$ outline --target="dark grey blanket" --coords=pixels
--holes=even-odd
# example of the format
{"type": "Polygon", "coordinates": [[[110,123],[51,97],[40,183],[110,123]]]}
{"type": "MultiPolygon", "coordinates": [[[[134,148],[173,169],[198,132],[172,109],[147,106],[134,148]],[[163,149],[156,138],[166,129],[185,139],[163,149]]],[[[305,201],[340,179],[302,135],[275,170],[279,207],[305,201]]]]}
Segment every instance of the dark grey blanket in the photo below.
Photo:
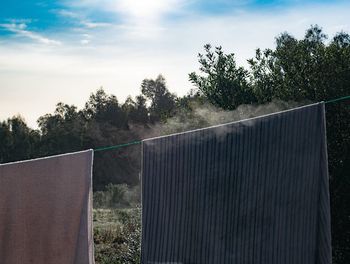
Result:
{"type": "Polygon", "coordinates": [[[147,140],[143,141],[142,178],[142,263],[223,264],[227,263],[242,264],[331,264],[330,214],[324,104],[320,103],[261,117],[204,129],[147,140]]]}

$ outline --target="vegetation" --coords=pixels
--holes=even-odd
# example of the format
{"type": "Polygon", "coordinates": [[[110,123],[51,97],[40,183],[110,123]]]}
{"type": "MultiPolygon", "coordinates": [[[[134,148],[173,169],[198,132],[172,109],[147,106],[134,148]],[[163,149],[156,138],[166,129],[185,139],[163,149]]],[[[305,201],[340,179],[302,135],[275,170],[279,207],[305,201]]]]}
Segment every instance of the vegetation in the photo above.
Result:
{"type": "Polygon", "coordinates": [[[141,194],[139,185],[132,187],[125,184],[113,185],[115,184],[108,184],[105,191],[100,191],[94,192],[93,197],[94,208],[103,208],[107,209],[114,208],[134,208],[138,206],[141,202],[141,194]]]}
{"type": "MultiPolygon", "coordinates": [[[[255,57],[249,60],[247,69],[236,65],[234,54],[225,54],[220,46],[213,49],[209,44],[204,47],[204,54],[199,54],[199,73],[194,72],[189,74],[189,79],[197,88],[181,99],[167,90],[165,79],[161,75],[154,79],[145,79],[141,85],[141,94],[134,99],[130,97],[123,103],[119,102],[115,96],[106,94],[102,88],[91,95],[83,110],[79,110],[74,106],[58,103],[54,113],[40,117],[38,121],[39,130],[29,129],[21,117],[17,116],[0,123],[0,163],[6,162],[123,143],[147,137],[205,125],[205,118],[199,120],[195,118],[198,107],[212,107],[211,104],[224,110],[233,110],[243,104],[261,105],[277,99],[288,102],[293,101],[301,104],[332,99],[350,94],[350,36],[342,31],[329,40],[319,26],[312,26],[306,33],[303,39],[299,40],[287,33],[283,33],[276,38],[276,47],[272,49],[257,49],[255,57]]],[[[96,154],[94,164],[94,188],[97,207],[124,207],[123,209],[100,209],[95,212],[96,225],[95,234],[97,262],[102,263],[136,263],[139,257],[137,239],[139,232],[139,218],[133,215],[134,211],[125,207],[134,206],[138,203],[137,197],[131,202],[125,198],[126,193],[132,197],[137,190],[140,168],[140,146],[132,146],[122,149],[96,154]],[[114,186],[109,184],[127,184],[114,186]]],[[[350,176],[350,105],[349,100],[327,105],[327,127],[329,166],[331,186],[332,228],[333,255],[334,263],[350,263],[350,176]]]]}
{"type": "Polygon", "coordinates": [[[94,201],[93,219],[94,233],[95,255],[96,264],[140,264],[141,228],[141,218],[140,195],[139,187],[130,187],[124,184],[118,185],[109,184],[105,191],[99,191],[94,193],[93,201],[94,201]]]}
{"type": "Polygon", "coordinates": [[[210,102],[216,106],[226,109],[231,110],[242,104],[250,104],[258,102],[248,79],[249,72],[242,67],[237,67],[236,64],[233,53],[229,54],[225,54],[222,49],[222,47],[216,47],[214,53],[211,49],[211,45],[207,43],[204,47],[206,54],[199,54],[200,71],[206,74],[205,76],[201,76],[194,72],[189,74],[189,78],[190,80],[210,102]]]}
{"type": "Polygon", "coordinates": [[[141,209],[137,206],[136,208],[126,209],[94,209],[94,236],[95,258],[96,264],[140,264],[141,238],[141,209]]]}

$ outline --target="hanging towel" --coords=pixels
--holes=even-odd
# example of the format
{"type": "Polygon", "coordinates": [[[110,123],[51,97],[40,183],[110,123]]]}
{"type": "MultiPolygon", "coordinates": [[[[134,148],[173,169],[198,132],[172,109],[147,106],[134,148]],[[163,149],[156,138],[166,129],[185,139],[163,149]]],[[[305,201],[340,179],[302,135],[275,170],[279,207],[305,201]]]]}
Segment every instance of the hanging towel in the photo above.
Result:
{"type": "Polygon", "coordinates": [[[324,104],[320,103],[233,123],[143,141],[142,176],[142,263],[204,264],[331,264],[330,211],[324,104]]]}
{"type": "Polygon", "coordinates": [[[0,165],[0,264],[94,264],[93,255],[92,210],[92,185],[91,178],[93,154],[92,150],[75,153],[0,165]]]}

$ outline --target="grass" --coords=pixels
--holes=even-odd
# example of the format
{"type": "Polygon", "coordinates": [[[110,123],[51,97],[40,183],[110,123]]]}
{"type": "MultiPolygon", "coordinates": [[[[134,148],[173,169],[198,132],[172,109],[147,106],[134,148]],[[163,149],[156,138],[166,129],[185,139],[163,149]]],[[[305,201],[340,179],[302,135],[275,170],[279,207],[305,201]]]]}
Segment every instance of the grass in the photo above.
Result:
{"type": "Polygon", "coordinates": [[[110,209],[94,209],[93,214],[94,233],[95,253],[95,258],[96,264],[132,264],[140,263],[141,230],[141,210],[139,206],[135,208],[128,208],[120,209],[116,208],[110,209]]]}

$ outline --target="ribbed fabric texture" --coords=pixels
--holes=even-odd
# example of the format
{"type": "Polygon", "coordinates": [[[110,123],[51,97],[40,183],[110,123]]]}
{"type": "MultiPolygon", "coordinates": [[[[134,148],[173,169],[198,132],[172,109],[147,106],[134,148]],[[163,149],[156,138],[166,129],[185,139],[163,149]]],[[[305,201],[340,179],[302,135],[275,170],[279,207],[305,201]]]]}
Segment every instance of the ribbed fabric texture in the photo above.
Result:
{"type": "Polygon", "coordinates": [[[93,264],[92,201],[92,183],[91,179],[93,155],[92,150],[26,161],[0,165],[0,264],[93,264]]]}
{"type": "Polygon", "coordinates": [[[143,141],[142,176],[142,263],[223,264],[331,264],[330,214],[324,104],[320,103],[261,117],[195,131],[143,141]]]}

